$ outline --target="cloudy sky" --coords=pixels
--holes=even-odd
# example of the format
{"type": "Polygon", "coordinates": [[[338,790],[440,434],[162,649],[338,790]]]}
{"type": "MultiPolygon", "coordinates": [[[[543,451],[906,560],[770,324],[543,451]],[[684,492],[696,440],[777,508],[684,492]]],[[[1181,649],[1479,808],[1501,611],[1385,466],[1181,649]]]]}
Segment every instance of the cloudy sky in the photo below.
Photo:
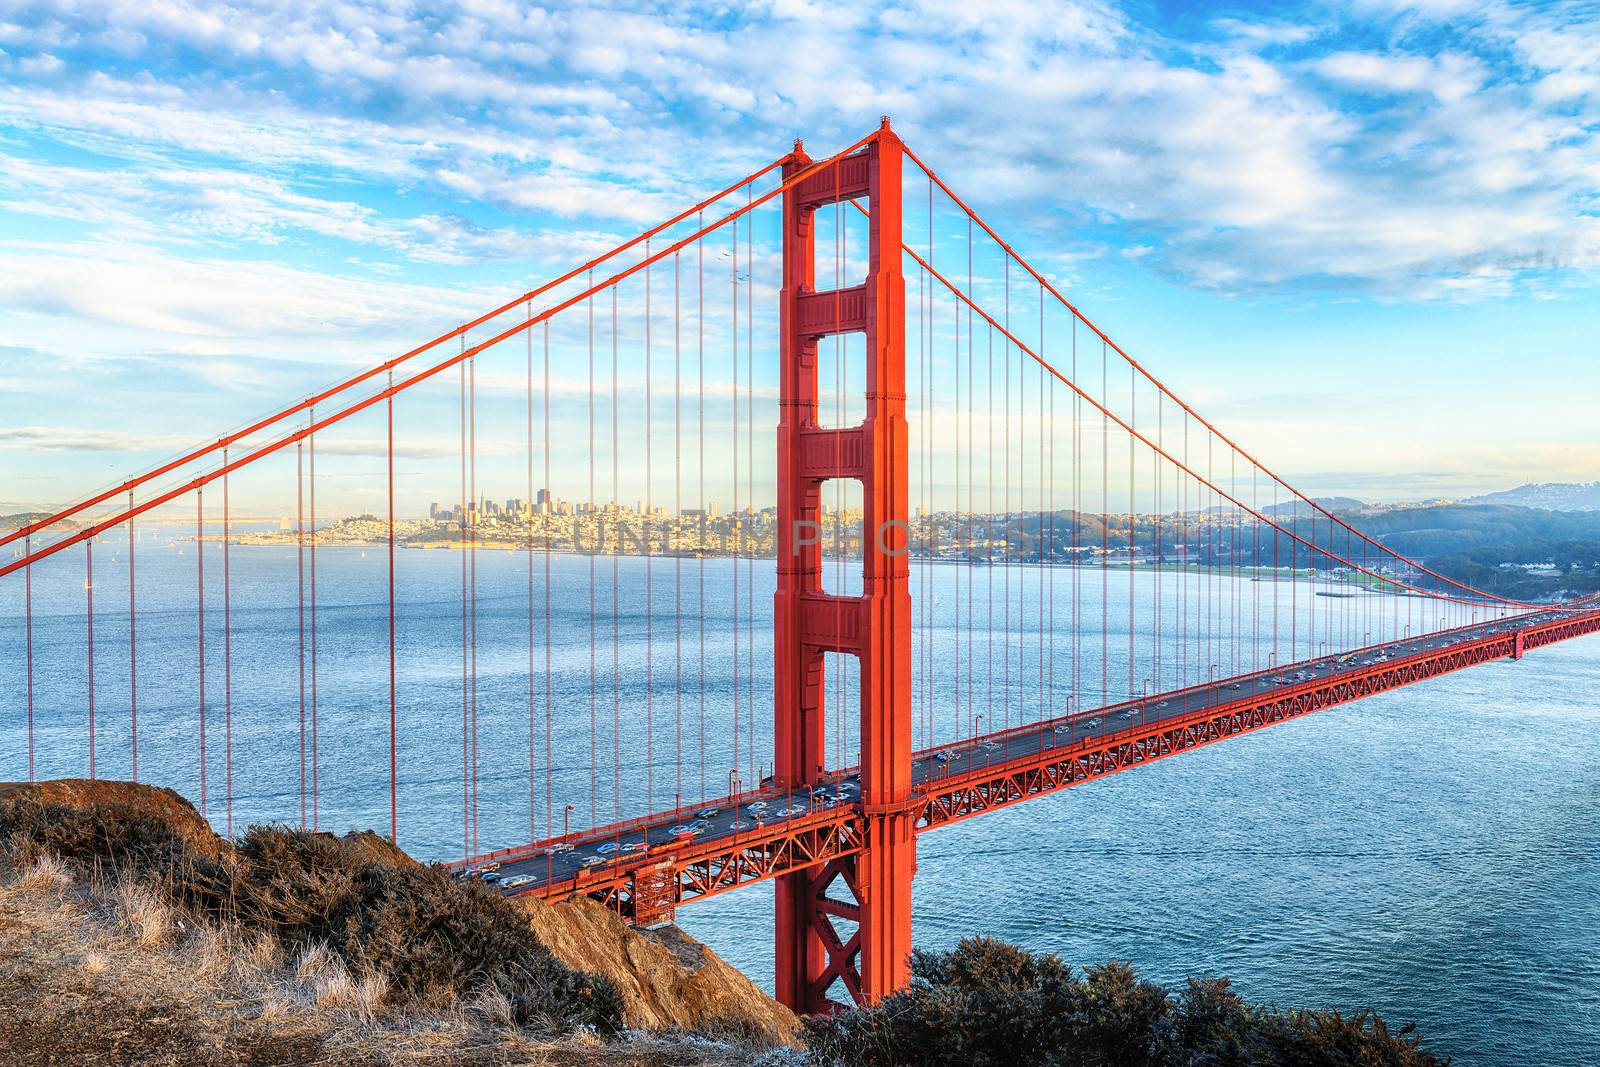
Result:
{"type": "Polygon", "coordinates": [[[0,506],[45,504],[67,498],[453,326],[782,153],[798,134],[818,153],[852,142],[888,113],[904,137],[1128,349],[1268,462],[1310,491],[1382,498],[1464,495],[1527,481],[1600,479],[1600,5],[1439,0],[1272,5],[929,0],[877,6],[803,3],[536,6],[504,0],[416,4],[153,0],[0,0],[0,506]]]}

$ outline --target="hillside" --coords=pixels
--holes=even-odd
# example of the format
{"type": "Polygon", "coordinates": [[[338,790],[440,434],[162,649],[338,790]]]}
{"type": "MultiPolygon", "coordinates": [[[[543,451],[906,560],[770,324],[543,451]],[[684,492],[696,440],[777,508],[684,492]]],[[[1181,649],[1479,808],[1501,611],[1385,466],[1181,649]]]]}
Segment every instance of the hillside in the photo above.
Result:
{"type": "Polygon", "coordinates": [[[1503,505],[1561,511],[1600,511],[1600,481],[1589,483],[1528,483],[1509,490],[1469,498],[1463,503],[1474,504],[1503,505]]]}
{"type": "Polygon", "coordinates": [[[1525,599],[1556,599],[1600,591],[1600,511],[1552,511],[1502,505],[1459,503],[1433,506],[1361,510],[1346,514],[1352,525],[1399,553],[1419,560],[1440,573],[1493,594],[1525,599]]]}
{"type": "Polygon", "coordinates": [[[0,1061],[10,1065],[105,1062],[198,1065],[247,1064],[727,1064],[752,1062],[798,1033],[796,1018],[708,949],[677,933],[636,933],[591,901],[515,903],[414,861],[369,832],[336,837],[254,827],[237,846],[217,837],[187,802],[169,790],[127,783],[69,780],[32,786],[0,783],[0,1061]]]}
{"type": "Polygon", "coordinates": [[[1057,958],[984,939],[968,940],[951,953],[915,953],[911,987],[874,1007],[806,1021],[805,1026],[703,946],[675,930],[634,932],[593,901],[513,902],[412,859],[369,831],[339,837],[253,826],[238,843],[220,840],[183,798],[168,790],[127,783],[69,780],[32,786],[0,783],[0,1062],[18,1067],[88,1063],[221,1067],[417,1065],[595,1067],[1011,1067],[1020,1062],[1141,1067],[1294,1064],[1304,1067],[1444,1067],[1407,1029],[1392,1033],[1373,1015],[1285,1011],[1239,999],[1224,980],[1194,980],[1174,994],[1114,962],[1075,973],[1057,958]]]}

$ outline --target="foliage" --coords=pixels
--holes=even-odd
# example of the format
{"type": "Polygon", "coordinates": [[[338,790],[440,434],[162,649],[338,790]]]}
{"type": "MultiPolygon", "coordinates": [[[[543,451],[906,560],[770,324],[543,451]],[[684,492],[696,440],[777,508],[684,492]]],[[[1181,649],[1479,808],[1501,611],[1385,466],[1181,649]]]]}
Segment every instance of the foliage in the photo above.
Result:
{"type": "Polygon", "coordinates": [[[381,976],[394,1004],[444,1008],[460,1000],[498,993],[509,1002],[515,1022],[556,1033],[584,1026],[611,1033],[621,1026],[621,996],[609,979],[568,969],[539,941],[519,908],[477,883],[456,883],[439,867],[399,866],[374,859],[370,849],[333,837],[276,827],[251,827],[238,847],[217,857],[198,855],[158,818],[108,807],[74,808],[19,798],[0,804],[0,836],[18,859],[53,853],[83,868],[110,867],[149,883],[172,902],[221,922],[267,931],[296,952],[323,944],[355,974],[381,976]]]}
{"type": "Polygon", "coordinates": [[[1441,1067],[1445,1062],[1421,1050],[1408,1028],[1394,1034],[1370,1012],[1347,1018],[1335,1012],[1288,1012],[1247,1003],[1225,981],[1192,979],[1177,997],[1136,975],[1130,966],[1115,962],[1087,969],[1080,978],[1054,954],[1035,954],[991,938],[969,938],[949,953],[914,953],[912,986],[875,1006],[808,1022],[809,1051],[814,1063],[847,1067],[1015,1067],[1023,1063],[1045,1067],[1237,1067],[1288,1063],[1300,1067],[1441,1067]]]}
{"type": "Polygon", "coordinates": [[[218,863],[196,862],[173,887],[184,903],[247,925],[272,930],[281,941],[300,946],[324,943],[355,970],[383,974],[392,993],[411,1003],[426,1004],[496,992],[510,1000],[516,1022],[558,1030],[583,1025],[610,1031],[618,1028],[622,1001],[609,980],[572,971],[559,962],[536,937],[521,910],[481,884],[454,881],[439,867],[405,868],[378,862],[341,840],[277,827],[253,827],[244,835],[235,860],[218,863]]]}
{"type": "Polygon", "coordinates": [[[23,865],[44,854],[53,855],[78,866],[90,867],[100,864],[115,866],[132,865],[145,868],[164,866],[172,859],[188,851],[179,834],[166,822],[150,814],[112,809],[100,806],[78,807],[43,803],[31,797],[17,796],[0,801],[0,840],[8,845],[16,862],[23,865]]]}

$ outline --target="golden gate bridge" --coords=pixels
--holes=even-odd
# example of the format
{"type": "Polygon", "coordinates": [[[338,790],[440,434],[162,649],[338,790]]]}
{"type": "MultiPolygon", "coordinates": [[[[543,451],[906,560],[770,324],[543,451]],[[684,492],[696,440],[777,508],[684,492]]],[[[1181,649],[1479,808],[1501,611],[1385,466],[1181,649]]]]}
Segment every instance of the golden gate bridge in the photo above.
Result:
{"type": "Polygon", "coordinates": [[[316,829],[326,797],[328,672],[339,658],[372,663],[356,714],[383,738],[390,835],[401,841],[405,792],[426,788],[428,805],[460,804],[458,870],[515,895],[590,895],[641,925],[666,920],[682,905],[759,882],[774,881],[777,996],[802,1013],[878,999],[907,982],[917,836],[941,826],[1376,693],[1600,631],[1600,602],[1530,604],[1485,593],[1393,552],[1267,468],[1109,338],[904,144],[888,123],[824,160],[795,150],[577,268],[417,347],[3,535],[5,596],[18,605],[7,693],[36,774],[36,702],[68,682],[34,664],[37,615],[83,667],[82,688],[50,699],[82,708],[82,722],[48,737],[91,778],[105,769],[107,720],[116,721],[117,766],[138,780],[141,685],[193,687],[193,720],[161,727],[192,734],[190,795],[233,832],[235,764],[265,756],[235,745],[235,714],[253,635],[234,621],[267,593],[236,590],[234,490],[292,498],[292,563],[273,594],[293,619],[293,699],[259,747],[297,749],[299,804],[276,817],[316,829]],[[319,615],[317,489],[338,455],[362,457],[341,479],[379,486],[386,509],[366,516],[386,561],[377,599],[344,603],[330,626],[326,553],[319,615]],[[459,565],[459,602],[409,607],[395,528],[399,496],[454,490],[445,539],[459,565]],[[439,719],[439,680],[413,662],[423,621],[446,622],[459,651],[459,753],[402,758],[414,689],[439,719]],[[159,606],[138,579],[139,524],[193,521],[193,572],[163,571],[159,606]],[[513,722],[527,740],[516,789],[484,771],[479,728],[513,722]],[[526,643],[515,685],[480,689],[479,649],[492,639],[526,643]],[[480,490],[516,472],[527,494],[490,525],[480,490]],[[483,807],[526,809],[524,833],[482,839],[483,807]],[[479,564],[490,548],[521,555],[517,590],[479,564]],[[722,555],[732,594],[706,593],[706,561],[722,555]],[[460,791],[452,801],[433,787],[459,754],[460,791]],[[329,641],[355,629],[352,612],[373,625],[365,645],[329,641]],[[453,429],[452,454],[406,441],[435,435],[453,429]],[[356,426],[375,435],[360,447],[327,445],[356,426]],[[104,545],[126,554],[107,586],[104,545]],[[587,503],[558,509],[551,486],[587,503]],[[524,612],[485,608],[512,593],[524,612]]]}

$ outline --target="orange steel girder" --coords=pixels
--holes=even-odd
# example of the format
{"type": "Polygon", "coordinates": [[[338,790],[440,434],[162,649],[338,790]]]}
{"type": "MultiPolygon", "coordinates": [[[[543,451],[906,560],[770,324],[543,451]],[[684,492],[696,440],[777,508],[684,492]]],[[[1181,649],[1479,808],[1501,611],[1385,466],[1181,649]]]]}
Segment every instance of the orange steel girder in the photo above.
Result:
{"type": "MultiPolygon", "coordinates": [[[[786,789],[811,786],[825,773],[824,653],[857,655],[861,682],[861,801],[866,823],[864,849],[815,869],[780,876],[775,894],[776,991],[779,1000],[802,1014],[833,1010],[826,991],[838,980],[858,1003],[870,1003],[902,987],[909,978],[911,885],[915,864],[911,759],[911,610],[906,549],[908,506],[908,434],[905,416],[904,283],[901,266],[901,143],[886,121],[866,147],[784,193],[783,284],[780,301],[780,419],[777,436],[778,563],[775,602],[775,787],[786,789]],[[863,593],[858,598],[823,593],[819,539],[822,484],[840,477],[863,484],[863,593]],[[816,208],[864,198],[868,200],[868,273],[861,285],[818,293],[814,269],[814,219],[816,208]],[[818,417],[817,349],[821,338],[846,333],[864,333],[866,357],[865,418],[855,427],[823,428],[818,417]],[[851,936],[840,936],[834,918],[858,924],[851,936]],[[854,898],[844,903],[826,895],[838,886],[854,898]]],[[[811,163],[798,144],[784,171],[786,180],[811,163]]]]}

